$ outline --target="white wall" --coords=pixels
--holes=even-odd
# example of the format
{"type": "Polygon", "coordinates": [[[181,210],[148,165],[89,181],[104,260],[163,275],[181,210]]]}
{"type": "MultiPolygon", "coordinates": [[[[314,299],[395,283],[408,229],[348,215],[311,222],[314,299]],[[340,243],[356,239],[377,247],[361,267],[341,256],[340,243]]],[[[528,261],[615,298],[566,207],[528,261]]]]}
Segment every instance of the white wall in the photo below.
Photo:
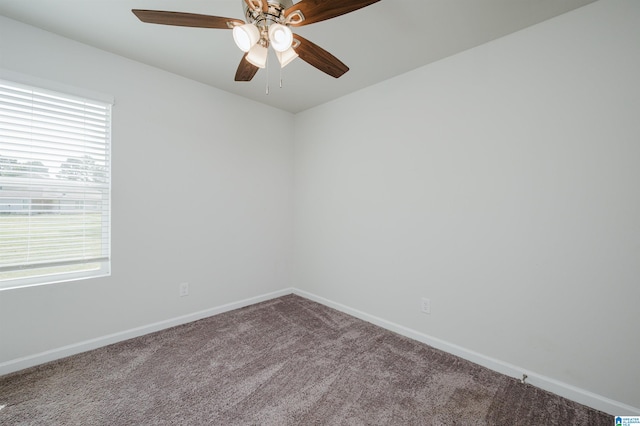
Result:
{"type": "Polygon", "coordinates": [[[273,122],[282,123],[284,129],[293,127],[293,115],[185,79],[54,35],[0,16],[0,60],[1,78],[16,72],[91,91],[115,96],[113,113],[112,277],[0,292],[0,364],[36,354],[271,292],[290,287],[288,268],[291,263],[292,179],[293,134],[262,132],[259,139],[246,130],[246,117],[251,117],[255,126],[265,128],[273,122]],[[179,282],[190,282],[190,296],[178,298],[179,282]]]}
{"type": "Polygon", "coordinates": [[[638,316],[640,297],[640,61],[640,2],[633,0],[605,0],[297,115],[296,124],[294,219],[294,287],[450,343],[632,407],[640,407],[640,333],[638,316]],[[431,297],[432,315],[419,313],[419,298],[431,297]]]}

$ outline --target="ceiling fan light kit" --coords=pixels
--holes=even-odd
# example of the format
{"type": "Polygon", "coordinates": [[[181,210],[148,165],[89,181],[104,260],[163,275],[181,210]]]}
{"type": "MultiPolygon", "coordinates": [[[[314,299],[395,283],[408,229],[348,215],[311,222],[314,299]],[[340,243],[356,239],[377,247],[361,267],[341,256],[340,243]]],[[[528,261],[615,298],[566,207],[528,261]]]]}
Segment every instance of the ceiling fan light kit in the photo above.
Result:
{"type": "Polygon", "coordinates": [[[260,32],[256,26],[252,24],[246,24],[240,25],[234,27],[232,32],[234,40],[236,44],[242,51],[247,52],[260,40],[260,32]]]}
{"type": "Polygon", "coordinates": [[[260,44],[255,44],[249,51],[245,59],[251,64],[259,68],[265,68],[266,66],[267,57],[268,53],[268,49],[264,46],[260,44]]]}
{"type": "Polygon", "coordinates": [[[290,28],[281,24],[275,23],[270,25],[268,32],[271,45],[275,51],[279,52],[283,52],[287,50],[291,47],[293,40],[293,34],[290,28]]]}
{"type": "Polygon", "coordinates": [[[288,49],[283,52],[276,51],[276,56],[281,66],[281,68],[283,68],[299,56],[294,49],[290,47],[289,49],[288,49]]]}
{"type": "Polygon", "coordinates": [[[302,0],[294,5],[292,0],[241,0],[244,8],[246,22],[238,19],[188,13],[135,9],[131,11],[143,22],[179,26],[224,29],[231,29],[234,41],[240,50],[245,52],[236,72],[235,81],[250,81],[259,68],[265,68],[268,54],[268,47],[272,46],[282,69],[298,57],[323,72],[337,79],[349,70],[347,66],[330,53],[308,40],[292,32],[291,27],[297,27],[333,18],[373,4],[381,0],[302,0]]]}

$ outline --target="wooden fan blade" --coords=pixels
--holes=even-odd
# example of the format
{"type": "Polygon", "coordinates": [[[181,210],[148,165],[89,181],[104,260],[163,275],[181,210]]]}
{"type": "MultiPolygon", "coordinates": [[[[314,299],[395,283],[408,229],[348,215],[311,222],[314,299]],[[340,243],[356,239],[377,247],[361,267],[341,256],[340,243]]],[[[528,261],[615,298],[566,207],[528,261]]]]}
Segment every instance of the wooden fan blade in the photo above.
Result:
{"type": "Polygon", "coordinates": [[[347,66],[334,56],[312,42],[296,34],[292,35],[299,43],[294,49],[301,59],[320,70],[337,79],[349,70],[347,66]]]}
{"type": "Polygon", "coordinates": [[[241,25],[246,22],[237,19],[214,16],[177,12],[150,10],[133,9],[132,11],[142,22],[149,23],[190,27],[222,29],[231,29],[235,25],[241,25]]]}
{"type": "Polygon", "coordinates": [[[288,17],[292,12],[301,11],[305,19],[299,22],[294,20],[289,24],[292,26],[302,26],[329,19],[345,14],[370,5],[381,0],[303,0],[298,3],[291,6],[285,10],[285,17],[288,17]]]}
{"type": "Polygon", "coordinates": [[[250,63],[246,59],[247,53],[245,53],[237,69],[235,77],[235,81],[251,81],[257,72],[259,68],[250,63]]]}

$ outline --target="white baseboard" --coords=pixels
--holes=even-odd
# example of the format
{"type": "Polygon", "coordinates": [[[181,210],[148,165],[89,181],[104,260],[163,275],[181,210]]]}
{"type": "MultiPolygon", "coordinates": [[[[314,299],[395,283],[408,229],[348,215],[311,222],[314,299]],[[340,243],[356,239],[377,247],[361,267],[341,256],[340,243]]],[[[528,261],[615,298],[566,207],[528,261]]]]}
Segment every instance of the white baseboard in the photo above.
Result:
{"type": "Polygon", "coordinates": [[[526,383],[548,391],[568,399],[612,415],[640,415],[640,409],[556,380],[494,358],[489,357],[479,353],[400,325],[302,290],[293,288],[293,293],[381,327],[420,342],[480,365],[505,375],[519,379],[525,374],[527,376],[526,383]]]}
{"type": "Polygon", "coordinates": [[[1,363],[0,364],[0,376],[34,366],[98,348],[129,339],[198,320],[247,306],[293,293],[293,289],[289,288],[207,309],[178,317],[123,331],[73,344],[1,363]]]}
{"type": "Polygon", "coordinates": [[[36,354],[0,363],[0,376],[34,366],[122,341],[233,310],[286,295],[292,293],[335,309],[404,336],[426,344],[503,374],[519,379],[526,373],[527,383],[566,398],[612,415],[640,415],[640,409],[602,396],[490,357],[372,315],[296,288],[289,288],[234,302],[174,318],[73,344],[36,354]]]}

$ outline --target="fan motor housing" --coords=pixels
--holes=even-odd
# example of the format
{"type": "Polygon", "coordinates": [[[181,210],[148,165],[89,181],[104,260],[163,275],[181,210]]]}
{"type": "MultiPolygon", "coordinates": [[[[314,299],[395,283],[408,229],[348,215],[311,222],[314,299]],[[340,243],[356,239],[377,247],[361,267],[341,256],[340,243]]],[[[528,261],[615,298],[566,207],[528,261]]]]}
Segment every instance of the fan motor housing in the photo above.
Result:
{"type": "Polygon", "coordinates": [[[246,1],[241,0],[244,9],[245,15],[247,21],[253,23],[257,26],[262,28],[267,27],[273,23],[284,23],[284,10],[285,10],[293,5],[293,0],[254,0],[256,4],[260,1],[268,3],[268,10],[266,13],[259,9],[250,9],[246,1]]]}

